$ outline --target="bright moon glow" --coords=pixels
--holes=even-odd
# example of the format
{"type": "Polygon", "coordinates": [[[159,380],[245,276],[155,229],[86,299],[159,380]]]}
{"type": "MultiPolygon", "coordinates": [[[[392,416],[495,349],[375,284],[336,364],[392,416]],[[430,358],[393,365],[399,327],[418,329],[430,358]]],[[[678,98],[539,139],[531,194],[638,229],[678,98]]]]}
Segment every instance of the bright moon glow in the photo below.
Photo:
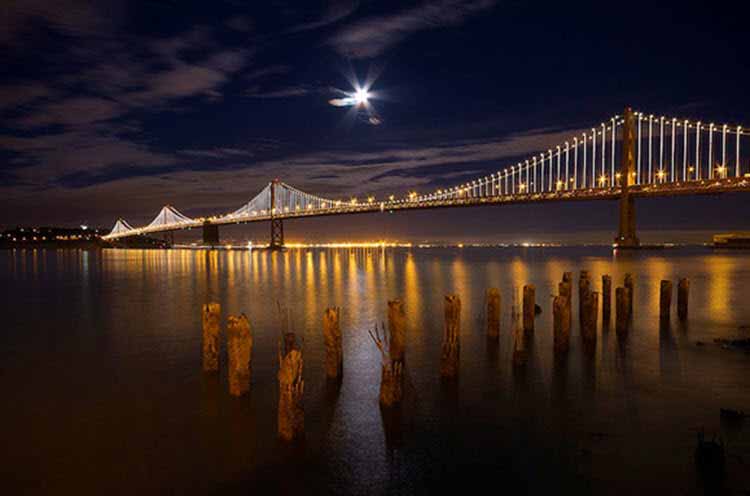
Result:
{"type": "Polygon", "coordinates": [[[371,82],[362,84],[355,80],[352,80],[352,91],[346,91],[332,87],[332,92],[338,97],[327,100],[329,104],[336,107],[352,107],[348,115],[374,126],[382,124],[382,119],[378,114],[371,101],[382,96],[379,92],[370,92],[371,82]]]}
{"type": "Polygon", "coordinates": [[[354,94],[354,98],[357,105],[367,105],[370,95],[368,91],[362,88],[358,88],[354,94]]]}

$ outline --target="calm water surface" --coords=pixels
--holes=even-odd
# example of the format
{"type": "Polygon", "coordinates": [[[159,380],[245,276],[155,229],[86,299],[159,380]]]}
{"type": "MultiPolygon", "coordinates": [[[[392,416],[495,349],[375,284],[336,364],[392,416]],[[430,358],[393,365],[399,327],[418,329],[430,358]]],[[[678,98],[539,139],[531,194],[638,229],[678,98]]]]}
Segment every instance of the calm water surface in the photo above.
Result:
{"type": "Polygon", "coordinates": [[[608,248],[472,248],[416,249],[289,250],[284,253],[114,250],[96,251],[34,250],[0,251],[0,283],[6,292],[0,302],[0,385],[2,389],[0,470],[6,494],[307,493],[374,494],[428,492],[448,488],[544,491],[625,494],[637,491],[701,495],[702,491],[692,458],[698,430],[724,437],[728,455],[726,487],[738,495],[750,488],[750,429],[721,423],[720,407],[750,411],[750,355],[713,344],[713,338],[750,337],[750,253],[686,249],[613,254],[608,248]],[[625,342],[600,323],[595,355],[583,352],[575,313],[568,359],[553,360],[551,298],[564,271],[589,270],[597,290],[605,273],[619,286],[626,271],[635,274],[634,326],[625,342]],[[255,332],[250,396],[229,398],[225,371],[214,377],[201,373],[201,303],[219,300],[226,315],[246,312],[255,332]],[[306,440],[302,446],[287,447],[276,439],[277,343],[281,325],[277,304],[289,308],[293,330],[304,337],[306,440]],[[409,322],[407,341],[408,385],[401,417],[384,420],[378,405],[379,355],[366,330],[385,319],[387,299],[403,298],[409,322]],[[538,318],[526,368],[513,369],[511,304],[514,288],[533,282],[543,312],[538,318]],[[456,292],[463,300],[460,377],[456,385],[440,383],[439,372],[443,295],[456,292]],[[341,306],[345,356],[343,384],[338,388],[325,382],[321,315],[331,304],[341,306]],[[658,281],[680,277],[691,278],[690,323],[658,328],[658,281]],[[486,342],[482,321],[485,288],[499,286],[503,297],[503,323],[498,345],[486,342]]]}

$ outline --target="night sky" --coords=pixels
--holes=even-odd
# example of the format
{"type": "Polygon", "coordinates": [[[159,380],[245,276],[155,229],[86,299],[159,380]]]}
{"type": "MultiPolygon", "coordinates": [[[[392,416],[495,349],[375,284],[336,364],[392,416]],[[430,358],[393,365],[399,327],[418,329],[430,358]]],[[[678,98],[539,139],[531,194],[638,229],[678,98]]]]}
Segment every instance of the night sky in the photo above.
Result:
{"type": "MultiPolygon", "coordinates": [[[[405,195],[409,190],[426,191],[496,171],[611,117],[629,105],[643,112],[749,126],[747,23],[738,3],[640,2],[401,1],[241,2],[10,0],[0,6],[0,47],[3,67],[0,85],[0,225],[112,225],[120,215],[136,226],[147,222],[168,202],[190,217],[228,212],[250,199],[273,177],[324,197],[405,195]],[[373,114],[328,103],[352,88],[352,81],[372,81],[373,114]]],[[[615,229],[615,204],[590,203],[482,208],[393,215],[381,214],[289,223],[289,239],[367,237],[486,240],[555,239],[554,233],[580,233],[580,239],[611,239],[615,229]]],[[[639,228],[648,231],[699,229],[705,231],[746,228],[750,194],[638,202],[639,228]]],[[[234,228],[230,236],[256,236],[263,227],[234,228]]]]}

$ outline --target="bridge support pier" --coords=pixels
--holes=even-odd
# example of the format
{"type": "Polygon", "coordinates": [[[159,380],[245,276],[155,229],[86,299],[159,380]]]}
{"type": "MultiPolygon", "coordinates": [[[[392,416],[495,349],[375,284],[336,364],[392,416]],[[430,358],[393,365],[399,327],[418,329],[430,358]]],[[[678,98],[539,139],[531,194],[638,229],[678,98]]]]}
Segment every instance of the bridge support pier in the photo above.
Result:
{"type": "Polygon", "coordinates": [[[207,221],[203,223],[202,234],[202,240],[204,245],[212,246],[219,245],[219,231],[218,226],[207,221]]]}
{"type": "Polygon", "coordinates": [[[626,108],[624,114],[622,146],[622,168],[620,181],[621,185],[621,194],[619,202],[619,232],[614,241],[616,248],[637,248],[640,244],[636,235],[634,198],[629,191],[629,187],[635,183],[635,122],[632,108],[626,108]]]}
{"type": "Polygon", "coordinates": [[[172,232],[167,232],[166,234],[165,232],[163,239],[166,247],[171,248],[173,247],[174,243],[174,233],[172,232]]]}
{"type": "Polygon", "coordinates": [[[269,248],[274,250],[278,250],[283,249],[284,245],[284,233],[283,220],[278,218],[271,218],[271,226],[270,241],[269,248]]]}
{"type": "Polygon", "coordinates": [[[270,200],[271,224],[270,241],[269,248],[273,250],[278,250],[283,249],[284,243],[284,235],[283,220],[274,216],[276,209],[276,188],[279,183],[279,179],[276,179],[270,183],[270,200]]]}

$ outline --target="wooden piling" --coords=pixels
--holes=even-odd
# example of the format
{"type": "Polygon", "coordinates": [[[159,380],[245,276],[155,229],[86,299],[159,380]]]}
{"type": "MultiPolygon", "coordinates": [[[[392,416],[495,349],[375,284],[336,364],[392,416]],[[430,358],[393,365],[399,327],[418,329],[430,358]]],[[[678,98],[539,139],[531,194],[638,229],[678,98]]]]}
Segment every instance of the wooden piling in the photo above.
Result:
{"type": "Polygon", "coordinates": [[[232,316],[228,317],[227,326],[227,343],[228,365],[229,393],[234,396],[240,396],[248,392],[250,388],[251,358],[252,354],[253,340],[251,328],[247,318],[243,313],[239,316],[232,316]]]}
{"type": "Polygon", "coordinates": [[[687,320],[688,314],[688,304],[690,283],[689,279],[685,278],[681,278],[678,283],[678,298],[677,302],[678,312],[678,316],[679,320],[683,321],[687,320]]]}
{"type": "Polygon", "coordinates": [[[559,295],[554,297],[553,302],[553,324],[554,348],[556,352],[562,352],[567,351],[569,347],[570,325],[570,307],[567,301],[568,297],[564,295],[559,295]]]}
{"type": "Polygon", "coordinates": [[[669,280],[662,280],[660,284],[660,320],[670,320],[670,314],[672,295],[672,282],[669,280]]]}
{"type": "Polygon", "coordinates": [[[202,346],[203,370],[206,372],[217,372],[219,368],[220,338],[220,330],[221,308],[219,303],[207,303],[202,306],[202,346]]]}
{"type": "Polygon", "coordinates": [[[403,395],[403,362],[389,361],[382,364],[381,375],[381,385],[379,395],[380,404],[384,407],[391,407],[401,402],[403,395]]]}
{"type": "Polygon", "coordinates": [[[523,286],[523,328],[525,332],[534,332],[535,308],[535,286],[531,284],[523,286]]]}
{"type": "Polygon", "coordinates": [[[615,292],[616,300],[615,306],[616,314],[616,331],[618,335],[622,335],[627,334],[630,317],[629,311],[630,301],[629,303],[630,290],[625,287],[618,287],[615,292]]]}
{"type": "Polygon", "coordinates": [[[589,293],[591,292],[591,282],[588,276],[588,271],[581,271],[579,279],[579,321],[582,328],[584,324],[585,303],[589,297],[589,293]]]}
{"type": "Polygon", "coordinates": [[[628,299],[628,317],[632,319],[633,313],[634,286],[633,277],[630,273],[626,273],[624,277],[624,287],[629,290],[628,299]]]}
{"type": "Polygon", "coordinates": [[[528,355],[526,347],[526,339],[524,330],[515,323],[514,328],[513,360],[513,365],[516,367],[521,367],[525,366],[528,360],[528,355]]]}
{"type": "Polygon", "coordinates": [[[582,337],[587,341],[592,342],[596,341],[597,333],[598,301],[599,293],[588,290],[584,293],[582,309],[583,310],[581,324],[582,322],[581,331],[582,337]]]}
{"type": "Polygon", "coordinates": [[[388,328],[390,333],[389,348],[389,355],[391,360],[403,362],[405,357],[405,345],[406,323],[406,318],[402,302],[399,299],[388,301],[388,328]]]}
{"type": "Polygon", "coordinates": [[[293,333],[286,333],[283,343],[279,343],[279,370],[277,375],[279,384],[278,427],[278,433],[280,438],[285,441],[292,441],[304,437],[305,421],[303,399],[304,388],[303,371],[303,355],[296,343],[296,339],[293,333]]]}
{"type": "Polygon", "coordinates": [[[489,288],[486,292],[487,329],[486,330],[488,338],[495,339],[499,337],[501,317],[501,295],[499,289],[495,288],[489,288]]]}
{"type": "Polygon", "coordinates": [[[444,302],[444,312],[445,324],[440,367],[441,377],[450,379],[454,378],[458,375],[459,365],[460,341],[460,327],[461,301],[458,295],[446,295],[444,302]]]}
{"type": "Polygon", "coordinates": [[[379,400],[382,407],[389,408],[401,402],[403,394],[403,362],[392,360],[389,355],[388,336],[387,331],[383,328],[381,335],[377,327],[372,331],[368,331],[373,341],[379,350],[381,355],[381,379],[379,395],[379,400]]]}
{"type": "Polygon", "coordinates": [[[609,323],[611,316],[611,277],[608,275],[602,275],[602,319],[603,323],[609,323]]]}
{"type": "MultiPolygon", "coordinates": [[[[572,324],[572,285],[570,281],[563,281],[558,284],[558,294],[565,297],[568,308],[566,313],[568,317],[568,328],[570,328],[572,324]]],[[[569,272],[564,274],[570,274],[569,272]]]]}
{"type": "Polygon", "coordinates": [[[342,337],[339,320],[340,316],[340,309],[336,306],[325,310],[323,317],[323,331],[326,351],[325,364],[326,375],[328,379],[339,380],[343,377],[343,358],[342,337]]]}

